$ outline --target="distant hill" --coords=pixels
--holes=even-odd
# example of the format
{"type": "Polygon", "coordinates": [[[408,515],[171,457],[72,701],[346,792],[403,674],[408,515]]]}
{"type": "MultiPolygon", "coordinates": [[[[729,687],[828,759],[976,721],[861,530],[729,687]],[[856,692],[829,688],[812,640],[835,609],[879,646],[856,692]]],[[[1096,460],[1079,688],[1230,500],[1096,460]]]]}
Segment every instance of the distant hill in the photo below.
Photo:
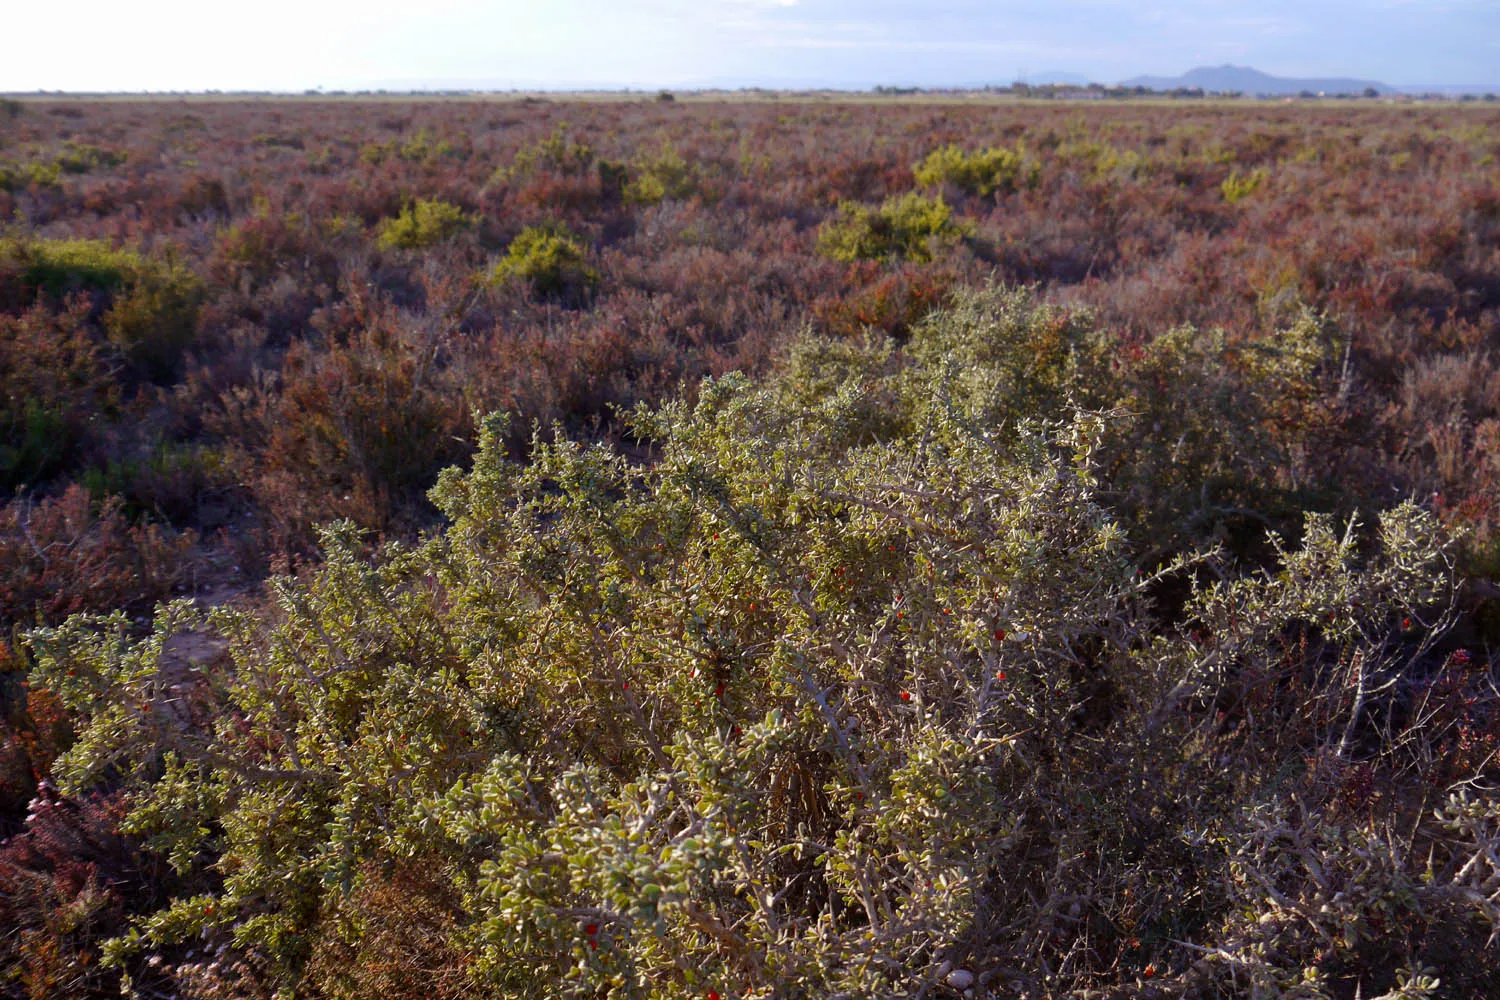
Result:
{"type": "Polygon", "coordinates": [[[1122,85],[1130,87],[1140,86],[1155,90],[1167,91],[1182,88],[1200,88],[1206,92],[1239,92],[1251,95],[1293,95],[1303,92],[1334,94],[1358,94],[1371,87],[1381,94],[1397,93],[1396,89],[1375,81],[1346,78],[1290,78],[1278,77],[1247,67],[1225,65],[1217,67],[1197,67],[1177,77],[1142,76],[1122,81],[1122,85]]]}

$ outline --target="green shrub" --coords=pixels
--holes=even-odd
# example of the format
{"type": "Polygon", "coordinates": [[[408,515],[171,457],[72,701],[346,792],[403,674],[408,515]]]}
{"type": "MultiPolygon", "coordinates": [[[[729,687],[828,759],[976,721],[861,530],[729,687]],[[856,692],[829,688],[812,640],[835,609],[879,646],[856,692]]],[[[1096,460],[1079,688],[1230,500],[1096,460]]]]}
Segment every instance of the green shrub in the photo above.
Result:
{"type": "Polygon", "coordinates": [[[1235,168],[1221,184],[1221,193],[1227,204],[1235,205],[1254,194],[1267,179],[1266,170],[1257,168],[1243,175],[1235,168]]]}
{"type": "Polygon", "coordinates": [[[184,353],[197,337],[197,318],[202,299],[202,286],[186,266],[170,258],[142,270],[122,293],[116,295],[111,306],[102,319],[108,338],[132,364],[152,379],[168,380],[176,373],[184,353]]]}
{"type": "Polygon", "coordinates": [[[185,728],[160,663],[172,636],[201,624],[187,601],[161,608],[151,637],[129,641],[124,618],[74,620],[29,634],[33,683],[73,712],[78,738],[53,769],[67,794],[110,780],[129,789],[127,831],[197,882],[105,949],[108,962],[201,947],[299,994],[357,996],[420,962],[446,991],[518,997],[913,996],[959,989],[953,970],[999,977],[1018,995],[1091,996],[1101,978],[1155,977],[1167,995],[1335,996],[1324,984],[1353,971],[1381,989],[1428,974],[1485,996],[1500,984],[1500,966],[1483,944],[1500,915],[1500,805],[1462,772],[1463,794],[1444,784],[1444,755],[1423,732],[1463,664],[1431,659],[1453,593],[1446,546],[1432,514],[1404,503],[1367,529],[1312,515],[1297,548],[1278,541],[1265,571],[1246,574],[1204,552],[1142,576],[1129,537],[1104,503],[1098,463],[1114,419],[1068,405],[1069,371],[1086,371],[1087,323],[994,290],[931,319],[904,354],[885,342],[804,341],[786,373],[759,386],[739,374],[703,382],[695,398],[629,414],[631,434],[651,447],[653,462],[539,432],[524,463],[508,458],[506,420],[486,419],[471,470],[447,470],[431,493],[450,527],[416,545],[386,544],[372,559],[353,525],[327,528],[322,568],[272,583],[266,605],[211,613],[235,661],[196,688],[208,726],[185,728]],[[1182,607],[1161,618],[1151,597],[1170,580],[1185,587],[1182,607]],[[1050,336],[1034,369],[1018,363],[1030,330],[1050,336]],[[1403,931],[1391,948],[1367,947],[1378,917],[1403,931]],[[1357,798],[1365,770],[1381,795],[1357,798]]]}
{"type": "Polygon", "coordinates": [[[999,148],[966,153],[955,144],[934,150],[914,168],[914,176],[919,184],[930,187],[950,184],[970,194],[987,197],[997,192],[1010,194],[1019,187],[1035,183],[1040,169],[1035,164],[1028,164],[1022,151],[999,148]]]}
{"type": "Polygon", "coordinates": [[[126,158],[124,154],[116,150],[105,149],[89,144],[83,144],[69,141],[65,143],[62,150],[53,160],[62,173],[73,174],[81,174],[114,167],[124,162],[126,158]]]}
{"type": "Polygon", "coordinates": [[[581,176],[587,174],[594,166],[596,159],[593,148],[570,137],[566,126],[559,124],[548,137],[521,149],[508,167],[500,167],[491,178],[494,183],[507,183],[529,178],[542,171],[554,172],[569,176],[581,176]]]}
{"type": "Polygon", "coordinates": [[[670,143],[665,143],[656,155],[640,157],[631,167],[629,180],[624,187],[624,196],[627,201],[638,204],[655,204],[665,200],[680,200],[691,196],[697,187],[692,169],[680,156],[670,143]]]}
{"type": "MultiPolygon", "coordinates": [[[[423,128],[404,141],[393,139],[385,143],[368,143],[362,146],[359,153],[361,161],[371,165],[379,165],[391,159],[397,159],[414,165],[432,165],[442,160],[458,157],[461,153],[446,139],[434,140],[429,130],[423,128]]],[[[295,148],[302,148],[302,139],[294,136],[295,148]]],[[[276,145],[289,145],[292,143],[277,141],[276,145]]]]}
{"type": "Polygon", "coordinates": [[[1141,530],[1167,548],[1191,538],[1215,537],[1236,547],[1262,538],[1266,525],[1294,531],[1304,505],[1326,505],[1339,477],[1336,457],[1352,449],[1350,411],[1338,405],[1343,335],[1327,320],[1308,312],[1287,328],[1262,336],[1233,336],[1224,330],[1181,327],[1158,336],[1134,359],[1109,377],[1103,373],[1114,359],[1095,352],[1079,386],[1079,396],[1131,415],[1117,425],[1106,449],[1117,508],[1141,530]],[[1099,385],[1113,386],[1105,396],[1095,392],[1099,385]]]}
{"type": "Polygon", "coordinates": [[[902,257],[919,262],[931,261],[938,248],[953,244],[970,234],[970,226],[952,220],[952,210],[941,198],[931,199],[914,192],[891,198],[877,208],[849,202],[840,203],[837,218],[825,224],[819,232],[818,246],[821,253],[835,260],[846,262],[902,257]]]}
{"type": "Polygon", "coordinates": [[[202,299],[202,285],[188,268],[172,257],[151,261],[130,250],[116,250],[104,242],[83,240],[0,240],[0,290],[6,286],[5,271],[14,275],[23,302],[40,293],[57,302],[72,293],[92,293],[108,303],[101,320],[108,339],[132,366],[151,379],[172,376],[196,334],[198,310],[202,299]]]}
{"type": "Polygon", "coordinates": [[[379,227],[377,242],[382,249],[423,249],[453,238],[473,225],[473,220],[458,206],[436,199],[420,199],[405,207],[397,218],[385,220],[379,227]]]}
{"type": "Polygon", "coordinates": [[[560,226],[540,226],[524,228],[511,243],[504,258],[490,271],[489,280],[493,284],[517,278],[529,282],[536,291],[544,295],[565,295],[580,292],[596,284],[599,280],[597,272],[585,264],[587,253],[583,244],[560,226]]]}
{"type": "Polygon", "coordinates": [[[88,303],[77,299],[60,312],[39,304],[15,317],[0,313],[0,492],[10,496],[17,488],[41,486],[56,474],[85,459],[85,444],[91,432],[97,432],[116,401],[107,364],[88,326],[88,303]]]}
{"type": "Polygon", "coordinates": [[[116,291],[148,268],[146,262],[133,251],[115,249],[106,242],[87,240],[0,240],[0,267],[16,271],[29,292],[43,292],[56,300],[73,291],[116,291]]]}
{"type": "MultiPolygon", "coordinates": [[[[1260,544],[1267,526],[1295,532],[1305,505],[1324,503],[1339,468],[1330,460],[1349,449],[1348,413],[1336,405],[1344,338],[1330,322],[1308,313],[1286,328],[1261,337],[1234,336],[1217,329],[1178,328],[1127,354],[1091,314],[1043,305],[1030,291],[995,288],[954,290],[949,308],[934,311],[914,326],[903,354],[921,366],[951,366],[950,404],[983,425],[1010,425],[1074,402],[1112,415],[1100,443],[1102,485],[1120,522],[1165,553],[1212,538],[1242,550],[1260,544]]],[[[882,360],[889,348],[848,346],[839,373],[893,393],[910,375],[882,360]]],[[[830,389],[825,379],[802,378],[810,394],[797,397],[805,406],[830,389]]],[[[880,404],[888,419],[907,419],[893,402],[880,404]]]]}

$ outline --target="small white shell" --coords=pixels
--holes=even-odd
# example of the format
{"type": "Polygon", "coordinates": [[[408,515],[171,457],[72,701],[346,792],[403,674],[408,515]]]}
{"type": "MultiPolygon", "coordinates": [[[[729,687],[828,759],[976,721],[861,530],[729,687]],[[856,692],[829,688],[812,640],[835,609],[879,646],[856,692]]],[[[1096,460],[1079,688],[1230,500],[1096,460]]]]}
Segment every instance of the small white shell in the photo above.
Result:
{"type": "Polygon", "coordinates": [[[962,969],[956,969],[948,974],[945,981],[950,986],[958,990],[965,990],[971,987],[975,981],[975,977],[972,972],[962,969]]]}

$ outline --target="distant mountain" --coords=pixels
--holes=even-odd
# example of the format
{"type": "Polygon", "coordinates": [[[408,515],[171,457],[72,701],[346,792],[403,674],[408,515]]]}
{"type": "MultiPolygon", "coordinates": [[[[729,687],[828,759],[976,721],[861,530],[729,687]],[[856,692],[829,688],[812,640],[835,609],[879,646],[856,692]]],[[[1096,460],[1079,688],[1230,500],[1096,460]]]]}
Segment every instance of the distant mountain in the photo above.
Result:
{"type": "Polygon", "coordinates": [[[1278,77],[1247,67],[1226,65],[1218,67],[1197,67],[1177,77],[1140,76],[1122,81],[1122,86],[1142,86],[1153,90],[1166,91],[1182,88],[1199,88],[1206,92],[1239,92],[1250,95],[1293,95],[1303,92],[1334,94],[1359,94],[1371,87],[1381,94],[1397,93],[1396,89],[1375,81],[1346,78],[1290,78],[1278,77]]]}

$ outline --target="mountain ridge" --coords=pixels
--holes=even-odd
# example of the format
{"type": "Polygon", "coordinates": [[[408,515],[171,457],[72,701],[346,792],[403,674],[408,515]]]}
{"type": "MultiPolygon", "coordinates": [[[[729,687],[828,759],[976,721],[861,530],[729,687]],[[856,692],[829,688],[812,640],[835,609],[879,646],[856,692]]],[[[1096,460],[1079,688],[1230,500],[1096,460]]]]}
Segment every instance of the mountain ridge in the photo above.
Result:
{"type": "Polygon", "coordinates": [[[1305,91],[1324,94],[1359,93],[1371,89],[1381,94],[1399,93],[1399,89],[1377,81],[1343,77],[1311,78],[1278,77],[1250,67],[1227,65],[1196,67],[1176,77],[1142,75],[1122,81],[1121,85],[1130,87],[1141,86],[1154,90],[1201,89],[1207,92],[1237,92],[1255,95],[1294,95],[1305,91]]]}

